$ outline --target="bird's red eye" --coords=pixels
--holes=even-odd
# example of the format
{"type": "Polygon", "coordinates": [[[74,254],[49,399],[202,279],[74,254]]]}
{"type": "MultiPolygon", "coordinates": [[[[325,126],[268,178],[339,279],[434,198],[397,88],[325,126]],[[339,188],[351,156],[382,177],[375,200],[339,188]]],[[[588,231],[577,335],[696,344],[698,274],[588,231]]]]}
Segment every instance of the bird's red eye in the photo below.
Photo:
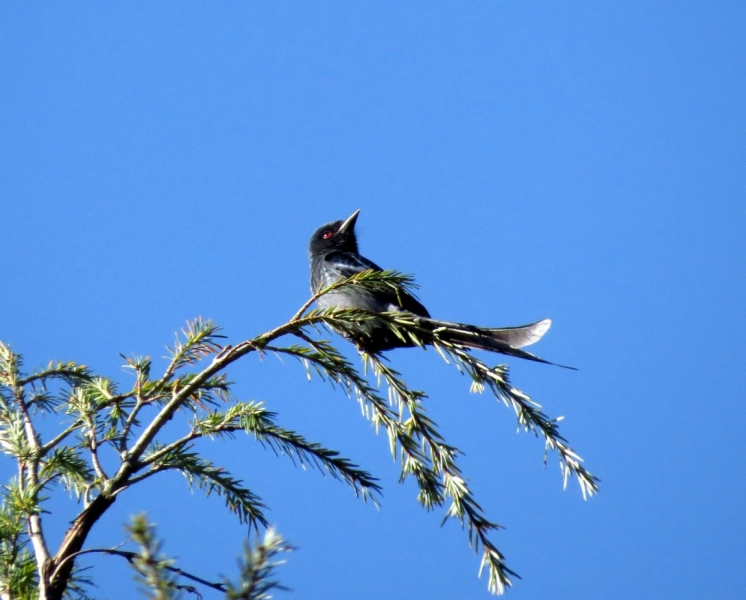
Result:
{"type": "Polygon", "coordinates": [[[322,238],[326,240],[331,238],[333,234],[331,231],[327,231],[323,233],[322,238]]]}

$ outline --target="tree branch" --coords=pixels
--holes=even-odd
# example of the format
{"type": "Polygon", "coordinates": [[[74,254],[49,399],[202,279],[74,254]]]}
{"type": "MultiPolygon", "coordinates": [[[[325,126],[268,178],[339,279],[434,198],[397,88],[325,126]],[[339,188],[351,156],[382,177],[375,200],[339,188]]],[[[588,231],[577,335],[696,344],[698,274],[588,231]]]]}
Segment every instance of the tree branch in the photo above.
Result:
{"type": "MultiPolygon", "coordinates": [[[[56,576],[59,569],[66,563],[73,560],[79,556],[86,554],[97,553],[105,554],[122,557],[126,559],[128,563],[132,564],[139,556],[137,552],[126,551],[110,548],[93,548],[79,551],[68,556],[58,565],[53,576],[56,576]]],[[[176,574],[221,592],[226,592],[226,588],[225,584],[212,582],[185,571],[179,568],[168,565],[160,565],[165,569],[176,574]]]]}
{"type": "Polygon", "coordinates": [[[77,429],[83,422],[79,419],[70,426],[64,430],[54,438],[45,444],[41,446],[39,451],[40,457],[44,457],[49,451],[53,449],[62,441],[69,435],[77,429]]]}
{"type": "Polygon", "coordinates": [[[275,339],[302,327],[324,322],[325,317],[316,315],[291,321],[253,339],[242,342],[236,346],[223,348],[213,359],[212,363],[195,376],[187,385],[173,395],[172,399],[165,405],[141,435],[128,453],[125,464],[115,478],[120,479],[128,472],[131,466],[125,466],[134,460],[138,460],[158,432],[188,398],[207,380],[243,356],[257,350],[261,350],[270,342],[275,339]]]}

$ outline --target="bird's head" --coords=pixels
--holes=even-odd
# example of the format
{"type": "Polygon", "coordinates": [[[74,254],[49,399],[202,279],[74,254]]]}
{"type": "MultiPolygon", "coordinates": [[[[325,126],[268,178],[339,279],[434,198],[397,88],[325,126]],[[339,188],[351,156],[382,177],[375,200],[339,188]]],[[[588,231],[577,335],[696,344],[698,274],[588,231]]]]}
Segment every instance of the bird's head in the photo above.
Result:
{"type": "Polygon", "coordinates": [[[351,252],[358,252],[356,236],[354,229],[357,218],[360,210],[358,209],[349,217],[345,220],[341,220],[325,224],[316,230],[310,239],[309,251],[311,255],[315,255],[329,249],[336,249],[351,252]]]}

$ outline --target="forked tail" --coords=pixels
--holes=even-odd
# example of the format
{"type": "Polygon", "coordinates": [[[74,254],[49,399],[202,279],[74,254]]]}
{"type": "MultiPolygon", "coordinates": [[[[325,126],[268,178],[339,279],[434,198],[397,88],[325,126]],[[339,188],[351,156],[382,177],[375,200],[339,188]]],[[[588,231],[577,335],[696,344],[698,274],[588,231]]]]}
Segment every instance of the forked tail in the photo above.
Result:
{"type": "Polygon", "coordinates": [[[551,325],[551,319],[546,319],[524,326],[500,328],[482,328],[465,324],[441,321],[422,317],[421,323],[431,326],[434,330],[438,330],[445,339],[468,347],[490,351],[573,370],[577,368],[550,362],[519,348],[530,345],[536,342],[547,332],[551,325]]]}

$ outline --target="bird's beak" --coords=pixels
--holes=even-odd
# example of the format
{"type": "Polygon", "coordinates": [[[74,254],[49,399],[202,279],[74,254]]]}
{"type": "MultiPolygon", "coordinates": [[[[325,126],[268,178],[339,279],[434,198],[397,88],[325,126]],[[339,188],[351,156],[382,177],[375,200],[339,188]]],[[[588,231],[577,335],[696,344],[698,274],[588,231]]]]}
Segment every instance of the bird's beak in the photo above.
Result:
{"type": "Polygon", "coordinates": [[[337,233],[345,233],[353,230],[358,216],[360,212],[360,209],[358,209],[349,217],[343,222],[339,228],[337,233]]]}

